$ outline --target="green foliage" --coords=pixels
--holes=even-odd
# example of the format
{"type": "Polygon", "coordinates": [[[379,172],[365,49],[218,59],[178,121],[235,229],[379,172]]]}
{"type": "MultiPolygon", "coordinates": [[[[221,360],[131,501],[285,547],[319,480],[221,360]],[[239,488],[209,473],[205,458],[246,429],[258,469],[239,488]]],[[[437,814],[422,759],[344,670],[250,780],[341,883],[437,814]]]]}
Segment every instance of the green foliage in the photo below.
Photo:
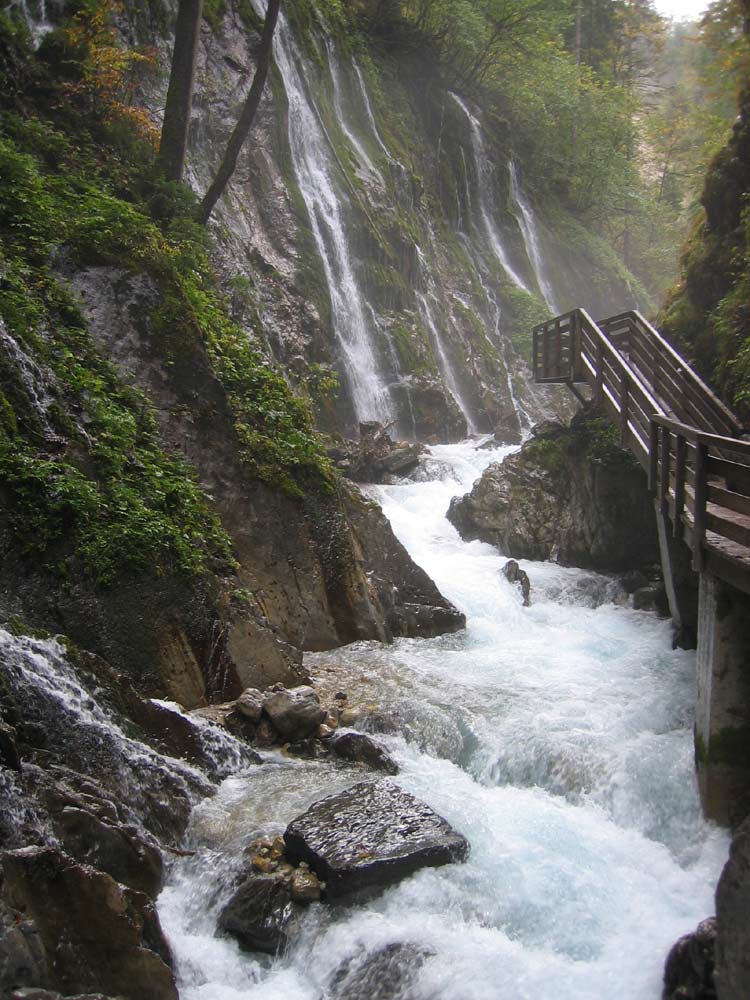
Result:
{"type": "Polygon", "coordinates": [[[101,144],[114,135],[93,115],[81,115],[75,122],[57,111],[56,70],[36,61],[37,78],[44,77],[38,107],[27,103],[22,114],[5,112],[0,127],[0,317],[51,393],[42,413],[14,363],[0,363],[0,473],[9,502],[11,526],[21,549],[62,574],[77,568],[102,585],[112,585],[124,572],[195,573],[232,567],[230,543],[200,486],[184,461],[160,448],[154,412],[143,395],[126,386],[93,345],[79,310],[55,272],[58,260],[72,267],[111,265],[149,275],[161,294],[161,304],[152,317],[142,318],[161,339],[159,349],[165,364],[201,349],[226,393],[248,474],[298,497],[308,490],[330,490],[331,467],[313,430],[307,405],[293,395],[282,377],[252,344],[247,332],[230,321],[210,271],[208,233],[191,219],[194,201],[187,189],[155,179],[146,146],[114,141],[104,156],[101,144]],[[51,105],[65,126],[53,127],[45,113],[51,105]]]}

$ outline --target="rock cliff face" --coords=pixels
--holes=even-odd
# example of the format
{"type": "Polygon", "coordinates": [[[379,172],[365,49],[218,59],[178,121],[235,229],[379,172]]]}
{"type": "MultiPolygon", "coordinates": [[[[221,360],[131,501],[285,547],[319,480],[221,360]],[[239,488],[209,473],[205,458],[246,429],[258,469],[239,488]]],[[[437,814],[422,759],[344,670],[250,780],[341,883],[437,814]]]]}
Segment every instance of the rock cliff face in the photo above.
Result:
{"type": "Polygon", "coordinates": [[[453,500],[447,516],[467,541],[476,538],[497,546],[502,553],[515,557],[539,560],[552,559],[566,564],[606,571],[652,568],[659,560],[654,513],[643,472],[632,457],[616,445],[605,418],[590,412],[576,415],[569,428],[554,423],[541,426],[519,452],[487,470],[469,494],[453,500]]]}
{"type": "MultiPolygon", "coordinates": [[[[528,381],[529,329],[551,310],[583,305],[595,314],[613,305],[642,302],[622,268],[556,204],[554,226],[542,222],[543,201],[524,200],[506,126],[456,95],[445,94],[433,68],[413,52],[390,53],[373,42],[365,55],[354,57],[346,40],[320,20],[313,5],[289,4],[274,39],[277,71],[263,101],[262,112],[212,226],[221,248],[214,258],[237,316],[259,336],[301,391],[309,394],[324,428],[354,434],[359,420],[391,419],[400,439],[455,441],[469,430],[501,430],[505,440],[518,440],[520,425],[548,415],[558,396],[542,393],[528,381]],[[338,375],[339,392],[330,392],[330,373],[338,375]]],[[[201,34],[189,164],[189,182],[197,193],[205,191],[251,78],[256,35],[243,6],[227,3],[201,34]]],[[[148,99],[156,118],[164,102],[161,86],[148,99]]],[[[144,33],[142,22],[128,30],[144,33]]],[[[161,42],[166,59],[169,36],[161,42]]]]}

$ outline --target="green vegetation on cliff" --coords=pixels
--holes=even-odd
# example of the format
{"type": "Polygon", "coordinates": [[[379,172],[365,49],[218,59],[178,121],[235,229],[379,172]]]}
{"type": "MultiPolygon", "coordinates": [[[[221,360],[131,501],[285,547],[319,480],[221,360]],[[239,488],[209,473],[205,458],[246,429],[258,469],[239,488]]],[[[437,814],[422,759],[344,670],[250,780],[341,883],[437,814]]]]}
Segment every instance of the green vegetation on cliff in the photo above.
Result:
{"type": "MultiPolygon", "coordinates": [[[[193,203],[185,190],[159,181],[152,167],[152,152],[140,114],[130,114],[110,76],[109,45],[114,45],[113,31],[85,8],[73,30],[52,31],[34,56],[22,25],[0,18],[0,71],[4,105],[0,137],[0,313],[9,337],[0,371],[0,473],[10,504],[11,527],[24,549],[61,573],[75,550],[85,571],[99,583],[110,583],[125,570],[192,573],[231,565],[230,544],[208,500],[183,460],[160,447],[155,416],[145,397],[126,385],[94,344],[66,279],[85,267],[113,266],[151,279],[161,301],[142,321],[149,325],[155,354],[166,367],[198,344],[227,396],[247,473],[292,495],[329,488],[332,472],[312,425],[308,406],[292,394],[283,378],[249,340],[248,333],[230,321],[210,270],[206,232],[192,221],[193,203]]],[[[113,72],[125,91],[124,67],[119,62],[113,72]]]]}

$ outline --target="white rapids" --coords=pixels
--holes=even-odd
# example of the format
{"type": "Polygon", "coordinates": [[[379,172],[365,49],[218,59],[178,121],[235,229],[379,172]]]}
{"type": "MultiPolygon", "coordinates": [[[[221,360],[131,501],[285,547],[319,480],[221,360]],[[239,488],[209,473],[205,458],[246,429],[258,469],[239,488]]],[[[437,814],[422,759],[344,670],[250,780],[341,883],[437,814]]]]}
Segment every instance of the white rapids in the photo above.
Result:
{"type": "Polygon", "coordinates": [[[257,960],[214,934],[216,914],[228,896],[243,846],[259,833],[275,834],[312,801],[361,778],[361,772],[280,756],[224,781],[216,797],[195,808],[191,833],[196,856],[176,863],[158,909],[177,956],[182,1000],[323,1000],[341,962],[395,943],[413,943],[429,953],[401,1000],[658,1000],[664,959],[674,940],[713,911],[713,888],[726,855],[727,837],[701,819],[693,775],[691,723],[695,654],[671,650],[669,623],[617,603],[618,587],[605,577],[548,563],[522,563],[531,578],[532,606],[523,609],[519,593],[499,573],[505,561],[490,545],[463,542],[443,515],[452,496],[466,491],[484,466],[508,452],[477,450],[475,442],[433,448],[424,481],[373,489],[402,542],[442,589],[468,616],[465,632],[432,640],[400,640],[390,647],[371,642],[308,656],[307,665],[324,689],[346,689],[352,702],[373,701],[387,745],[403,769],[396,781],[434,807],[470,840],[468,862],[417,873],[366,905],[332,909],[313,903],[289,952],[282,958],[257,960]]]}

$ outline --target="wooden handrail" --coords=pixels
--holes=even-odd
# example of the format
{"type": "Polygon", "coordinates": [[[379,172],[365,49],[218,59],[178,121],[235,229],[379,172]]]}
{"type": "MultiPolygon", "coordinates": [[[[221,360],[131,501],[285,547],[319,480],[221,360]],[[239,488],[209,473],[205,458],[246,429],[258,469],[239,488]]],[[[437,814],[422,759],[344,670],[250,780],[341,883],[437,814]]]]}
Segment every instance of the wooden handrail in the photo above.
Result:
{"type": "Polygon", "coordinates": [[[705,568],[750,594],[750,441],[738,439],[744,428],[738,419],[711,391],[672,346],[636,311],[625,312],[597,323],[581,308],[534,327],[533,376],[540,383],[589,383],[595,398],[600,401],[618,426],[623,445],[630,448],[648,472],[649,486],[661,512],[671,518],[674,535],[685,539],[692,551],[693,568],[701,573],[705,568]]]}

